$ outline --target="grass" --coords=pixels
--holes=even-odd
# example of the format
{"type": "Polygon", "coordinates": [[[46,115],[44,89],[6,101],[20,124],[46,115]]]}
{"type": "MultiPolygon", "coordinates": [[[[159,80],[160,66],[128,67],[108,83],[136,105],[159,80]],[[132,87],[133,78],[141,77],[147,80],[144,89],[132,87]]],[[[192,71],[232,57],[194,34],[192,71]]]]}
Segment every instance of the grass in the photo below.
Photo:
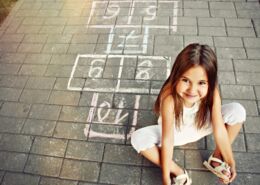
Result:
{"type": "Polygon", "coordinates": [[[15,2],[17,2],[17,0],[0,0],[0,24],[1,24],[9,13],[11,9],[15,2]]]}

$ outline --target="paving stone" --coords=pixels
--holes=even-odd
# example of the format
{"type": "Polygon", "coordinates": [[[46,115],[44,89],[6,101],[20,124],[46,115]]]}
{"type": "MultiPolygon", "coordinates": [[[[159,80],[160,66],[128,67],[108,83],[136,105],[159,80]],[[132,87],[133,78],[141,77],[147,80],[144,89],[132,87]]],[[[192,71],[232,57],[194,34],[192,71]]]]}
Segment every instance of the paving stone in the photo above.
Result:
{"type": "MultiPolygon", "coordinates": [[[[67,23],[68,19],[69,18],[57,17],[49,17],[45,19],[44,24],[45,25],[49,25],[53,26],[64,25],[67,23]]],[[[47,7],[50,8],[50,7],[51,6],[47,7]]]]}
{"type": "Polygon", "coordinates": [[[16,133],[20,133],[20,132],[22,128],[24,123],[24,119],[15,118],[3,117],[1,115],[0,120],[0,132],[16,133]]]}
{"type": "Polygon", "coordinates": [[[48,35],[46,34],[38,34],[34,33],[36,34],[26,34],[23,40],[24,43],[45,43],[47,39],[48,35]]]}
{"type": "Polygon", "coordinates": [[[25,53],[40,53],[43,47],[43,44],[37,43],[24,43],[20,44],[20,45],[18,49],[18,52],[25,53]]]}
{"type": "Polygon", "coordinates": [[[254,91],[252,86],[247,86],[229,85],[221,85],[221,87],[222,97],[228,99],[249,99],[254,100],[255,98],[255,96],[254,91]]]}
{"type": "Polygon", "coordinates": [[[72,39],[71,42],[71,43],[75,44],[79,43],[83,44],[81,43],[97,43],[98,37],[98,35],[96,34],[75,34],[72,39]]]}
{"type": "Polygon", "coordinates": [[[31,110],[29,114],[29,118],[43,119],[50,120],[57,120],[60,114],[61,108],[61,106],[52,105],[36,104],[34,105],[32,105],[31,110]]]}
{"type": "Polygon", "coordinates": [[[197,26],[178,26],[178,28],[175,32],[175,30],[170,30],[170,34],[173,35],[198,35],[198,30],[197,26]]]}
{"type": "Polygon", "coordinates": [[[90,141],[97,142],[95,141],[102,142],[106,141],[106,143],[115,143],[122,144],[125,142],[126,134],[126,126],[110,125],[92,124],[91,125],[90,130],[87,132],[88,136],[88,140],[90,141]]]}
{"type": "Polygon", "coordinates": [[[220,84],[234,84],[236,83],[235,79],[235,75],[234,72],[227,71],[223,72],[221,70],[218,74],[218,78],[220,79],[218,79],[220,84]]]}
{"type": "Polygon", "coordinates": [[[2,182],[3,177],[4,175],[4,171],[0,171],[0,181],[2,182]]]}
{"type": "Polygon", "coordinates": [[[79,100],[80,96],[80,93],[76,92],[60,91],[52,91],[52,92],[49,99],[49,103],[53,104],[62,105],[78,105],[79,100]]]}
{"type": "Polygon", "coordinates": [[[236,162],[237,172],[243,172],[252,173],[252,174],[256,173],[260,170],[259,167],[258,163],[256,162],[259,157],[260,154],[258,153],[236,153],[234,154],[236,162]]]}
{"type": "Polygon", "coordinates": [[[100,168],[100,164],[96,162],[92,162],[82,161],[71,160],[65,159],[63,165],[60,177],[68,179],[77,180],[88,181],[97,182],[99,174],[100,168]]]}
{"type": "MultiPolygon", "coordinates": [[[[242,152],[246,152],[246,145],[244,137],[244,134],[242,133],[240,133],[237,137],[232,145],[232,149],[235,153],[237,151],[242,152]]],[[[213,136],[214,135],[211,135],[207,137],[207,149],[210,150],[215,150],[215,142],[213,136]]],[[[248,143],[247,144],[248,146],[248,143]]]]}
{"type": "MultiPolygon", "coordinates": [[[[98,95],[97,99],[98,98],[96,105],[92,105],[93,98],[95,97],[93,92],[83,92],[80,98],[80,100],[79,105],[82,106],[91,106],[91,105],[96,107],[100,107],[105,101],[106,103],[106,104],[111,106],[112,107],[118,108],[118,98],[115,97],[114,103],[112,105],[114,95],[111,93],[100,93],[96,94],[98,95]]],[[[126,103],[125,102],[124,107],[126,107],[126,103]]]]}
{"type": "Polygon", "coordinates": [[[184,8],[185,8],[189,9],[187,8],[196,9],[208,9],[208,3],[206,2],[200,1],[196,2],[192,1],[185,1],[184,4],[184,8]]]}
{"type": "Polygon", "coordinates": [[[75,55],[59,54],[58,55],[54,55],[52,56],[50,64],[63,65],[73,65],[75,62],[77,56],[75,55]]]}
{"type": "Polygon", "coordinates": [[[233,27],[227,27],[227,30],[228,36],[235,37],[255,37],[255,33],[253,28],[245,28],[241,27],[237,28],[233,27]]]}
{"type": "Polygon", "coordinates": [[[23,64],[21,67],[20,71],[19,72],[20,75],[26,75],[39,76],[43,76],[43,75],[45,72],[47,68],[47,66],[45,65],[37,65],[27,64],[23,64]]]}
{"type": "Polygon", "coordinates": [[[198,35],[201,36],[227,36],[226,31],[224,27],[205,27],[199,26],[198,29],[198,35]]]}
{"type": "Polygon", "coordinates": [[[241,103],[244,107],[246,111],[246,115],[249,116],[256,116],[258,115],[257,106],[255,101],[247,100],[233,100],[235,101],[229,100],[224,100],[222,101],[224,105],[224,103],[236,102],[241,103]]]}
{"type": "Polygon", "coordinates": [[[184,44],[185,46],[191,43],[197,43],[206,44],[210,46],[213,46],[213,41],[212,37],[208,36],[186,36],[185,34],[184,39],[184,44]]]}
{"type": "Polygon", "coordinates": [[[257,10],[259,7],[259,3],[258,5],[257,1],[253,2],[252,1],[250,2],[245,3],[247,2],[235,2],[236,9],[242,9],[253,10],[257,10]]]}
{"type": "Polygon", "coordinates": [[[69,122],[58,122],[54,132],[54,137],[59,138],[71,139],[82,140],[86,140],[86,136],[84,134],[84,130],[86,126],[86,124],[73,123],[69,122]]]}
{"type": "Polygon", "coordinates": [[[70,89],[68,88],[72,88],[74,87],[83,89],[84,83],[85,83],[85,79],[79,78],[72,78],[68,87],[69,78],[57,78],[55,82],[54,88],[52,89],[56,90],[60,90],[62,91],[70,89]]]}
{"type": "Polygon", "coordinates": [[[237,17],[236,12],[236,10],[235,9],[231,9],[227,10],[229,9],[224,10],[220,9],[212,9],[211,8],[210,13],[212,17],[221,17],[225,18],[223,17],[231,18],[235,18],[237,17]]]}
{"type": "Polygon", "coordinates": [[[238,72],[237,71],[236,76],[237,83],[243,85],[241,84],[245,85],[249,83],[247,82],[250,82],[250,85],[260,85],[260,73],[250,73],[242,72],[238,72]]]}
{"type": "Polygon", "coordinates": [[[129,166],[114,165],[103,163],[101,168],[100,177],[100,182],[105,183],[120,184],[125,185],[129,184],[136,185],[140,183],[141,171],[141,169],[137,167],[129,166]]]}
{"type": "Polygon", "coordinates": [[[257,100],[260,100],[260,86],[254,86],[256,97],[257,100]]]}
{"type": "Polygon", "coordinates": [[[162,181],[161,174],[162,173],[160,169],[158,168],[143,168],[142,170],[142,174],[141,181],[142,185],[154,185],[161,184],[162,181]]]}
{"type": "Polygon", "coordinates": [[[203,162],[205,159],[206,161],[209,156],[209,152],[204,150],[186,150],[185,155],[185,168],[188,169],[199,170],[203,170],[207,169],[203,166],[203,162]]]}
{"type": "Polygon", "coordinates": [[[3,52],[16,52],[17,51],[17,47],[18,48],[20,43],[4,43],[6,44],[1,44],[0,47],[0,51],[3,52]]]}
{"type": "Polygon", "coordinates": [[[25,164],[27,160],[27,156],[29,155],[22,153],[8,152],[0,151],[0,169],[2,170],[17,171],[22,172],[24,168],[25,164]]]}
{"type": "Polygon", "coordinates": [[[77,107],[67,106],[63,106],[63,107],[60,114],[59,120],[64,121],[81,122],[85,122],[87,121],[88,111],[89,113],[89,108],[85,107],[77,107]]]}
{"type": "Polygon", "coordinates": [[[41,27],[42,26],[36,25],[22,25],[17,29],[17,33],[30,34],[37,34],[39,31],[41,27]]]}
{"type": "Polygon", "coordinates": [[[136,151],[130,146],[116,145],[108,144],[105,146],[105,150],[104,157],[103,161],[109,163],[121,164],[136,165],[141,165],[142,159],[141,157],[137,155],[136,151]]]}
{"type": "MultiPolygon", "coordinates": [[[[95,88],[95,91],[102,92],[114,92],[114,88],[116,87],[116,82],[115,80],[105,79],[87,79],[85,83],[84,88],[87,88],[86,90],[88,90],[89,87],[90,92],[91,90],[92,92],[95,88]],[[97,85],[97,84],[99,84],[98,88],[97,85]]],[[[124,85],[122,82],[121,85],[124,85]]],[[[128,84],[128,88],[130,87],[128,84]]],[[[122,79],[121,82],[123,81],[122,79]]]]}
{"type": "Polygon", "coordinates": [[[211,16],[209,14],[209,10],[207,9],[184,9],[184,16],[188,16],[192,17],[196,16],[197,17],[207,17],[211,16]]]}
{"type": "Polygon", "coordinates": [[[258,152],[260,151],[260,147],[259,142],[258,143],[260,137],[259,134],[255,133],[253,134],[249,133],[251,134],[246,134],[246,136],[247,148],[249,152],[258,152]]]}
{"type": "Polygon", "coordinates": [[[201,185],[208,185],[211,184],[218,185],[222,184],[220,183],[218,178],[215,175],[208,171],[204,172],[206,171],[201,171],[191,170],[193,171],[188,171],[188,174],[189,172],[191,179],[192,177],[192,181],[197,183],[201,185]]]}
{"type": "Polygon", "coordinates": [[[29,157],[25,167],[24,172],[29,173],[37,174],[45,176],[52,176],[56,177],[59,176],[60,168],[61,170],[62,160],[64,159],[58,158],[45,156],[35,155],[29,155],[29,157]],[[47,164],[47,169],[46,167],[47,164]]]}
{"type": "Polygon", "coordinates": [[[41,177],[37,176],[26,174],[13,173],[7,172],[5,175],[5,176],[2,183],[4,185],[38,185],[40,178],[41,177]]]}
{"type": "Polygon", "coordinates": [[[234,66],[236,71],[243,72],[260,72],[260,64],[258,60],[234,60],[234,66]]]}
{"type": "Polygon", "coordinates": [[[45,76],[56,77],[70,77],[72,69],[72,66],[64,65],[48,65],[45,73],[45,76]]]}
{"type": "Polygon", "coordinates": [[[24,125],[22,129],[22,133],[26,134],[35,135],[48,136],[52,136],[56,125],[56,122],[54,121],[41,120],[33,119],[27,119],[24,124],[24,125]]]}
{"type": "Polygon", "coordinates": [[[48,43],[44,45],[42,52],[44,53],[48,53],[59,54],[66,53],[69,47],[69,44],[65,44],[59,43],[58,44],[54,43],[48,43]]]}
{"type": "Polygon", "coordinates": [[[89,53],[89,54],[93,53],[95,48],[95,44],[70,44],[68,49],[68,53],[71,54],[85,53],[89,53]]]}
{"type": "Polygon", "coordinates": [[[0,73],[1,74],[17,74],[19,70],[21,65],[19,64],[1,64],[0,73]]]}
{"type": "Polygon", "coordinates": [[[19,64],[23,63],[25,58],[26,58],[26,55],[25,54],[17,53],[3,53],[0,57],[0,62],[3,63],[8,63],[19,64]]]}
{"type": "Polygon", "coordinates": [[[245,10],[237,10],[237,14],[238,18],[258,18],[259,20],[260,16],[259,13],[257,11],[245,10]]]}
{"type": "MultiPolygon", "coordinates": [[[[156,115],[151,111],[146,111],[140,110],[139,112],[138,110],[137,120],[137,124],[140,128],[141,127],[157,124],[157,119],[158,119],[156,115]]],[[[136,119],[132,117],[131,116],[129,122],[132,123],[133,119],[136,119]]]]}
{"type": "Polygon", "coordinates": [[[2,44],[6,44],[4,43],[11,42],[9,43],[14,42],[18,42],[18,43],[22,41],[24,37],[24,34],[5,34],[1,36],[0,39],[0,43],[2,44]]]}
{"type": "Polygon", "coordinates": [[[31,103],[47,103],[48,101],[49,96],[50,94],[50,90],[40,90],[34,89],[30,90],[26,89],[22,92],[20,99],[19,100],[20,102],[31,103]]]}
{"type": "Polygon", "coordinates": [[[216,47],[243,47],[242,39],[240,38],[235,38],[231,37],[233,38],[225,37],[214,37],[214,42],[216,47]]]}
{"type": "Polygon", "coordinates": [[[245,46],[245,47],[252,48],[260,48],[260,38],[243,38],[243,39],[245,46]]]}
{"type": "Polygon", "coordinates": [[[203,26],[210,27],[208,26],[217,27],[224,27],[225,25],[224,18],[215,18],[209,17],[211,18],[205,17],[206,18],[200,17],[198,19],[198,26],[203,26]]]}
{"type": "Polygon", "coordinates": [[[247,116],[247,117],[246,121],[244,125],[245,131],[245,133],[260,133],[260,126],[259,121],[260,123],[260,119],[259,117],[255,117],[247,116]]]}
{"type": "Polygon", "coordinates": [[[43,155],[47,155],[57,157],[63,157],[65,156],[65,152],[67,145],[68,141],[63,139],[58,139],[42,137],[36,137],[35,139],[31,150],[30,153],[43,155]]]}
{"type": "Polygon", "coordinates": [[[56,78],[48,77],[30,77],[27,82],[25,88],[32,89],[38,89],[49,90],[53,88],[54,86],[54,85],[56,78]]]}
{"type": "Polygon", "coordinates": [[[50,62],[51,56],[52,55],[46,54],[28,54],[24,62],[24,63],[29,64],[48,64],[50,62]]]}
{"type": "Polygon", "coordinates": [[[1,110],[0,111],[0,115],[6,116],[17,117],[26,117],[28,114],[30,109],[30,105],[28,104],[12,102],[5,102],[2,106],[1,110]]]}
{"type": "Polygon", "coordinates": [[[150,107],[149,102],[148,104],[149,98],[149,96],[145,95],[137,96],[139,95],[123,94],[115,94],[114,97],[113,103],[113,107],[117,108],[121,108],[134,109],[149,109],[150,107]],[[138,102],[138,108],[135,108],[135,107],[137,104],[138,102]],[[140,100],[139,98],[140,96],[140,100]],[[140,101],[137,101],[138,100],[140,101]]]}
{"type": "Polygon", "coordinates": [[[0,75],[0,86],[5,87],[21,88],[23,88],[25,85],[28,79],[29,78],[25,76],[7,75],[0,75]]]}
{"type": "Polygon", "coordinates": [[[257,174],[250,174],[238,173],[238,175],[234,182],[232,182],[232,184],[237,185],[243,184],[250,185],[254,185],[258,183],[259,183],[260,179],[260,176],[257,174]]]}
{"type": "Polygon", "coordinates": [[[80,141],[74,141],[70,140],[67,147],[66,156],[64,157],[68,158],[75,159],[93,161],[100,162],[103,160],[104,144],[102,143],[95,143],[80,141]]]}
{"type": "Polygon", "coordinates": [[[260,56],[259,49],[246,49],[247,53],[249,59],[260,59],[260,56]]]}
{"type": "Polygon", "coordinates": [[[227,47],[223,48],[216,48],[217,52],[217,57],[221,59],[230,59],[228,58],[237,59],[246,59],[246,53],[244,48],[234,48],[227,47]]]}
{"type": "Polygon", "coordinates": [[[3,150],[11,151],[22,152],[28,153],[29,152],[33,141],[33,137],[29,136],[20,135],[6,134],[2,134],[0,135],[1,139],[0,144],[0,148],[3,150]]]}
{"type": "Polygon", "coordinates": [[[47,43],[53,43],[64,44],[68,44],[70,43],[72,38],[72,34],[51,34],[51,35],[49,34],[48,36],[47,43]]]}
{"type": "Polygon", "coordinates": [[[41,179],[39,185],[76,185],[79,183],[76,181],[66,180],[58,178],[57,178],[41,177],[41,179]]]}
{"type": "Polygon", "coordinates": [[[36,25],[34,26],[39,25],[43,25],[44,21],[44,18],[40,17],[25,17],[22,22],[22,25],[36,25]]]}
{"type": "Polygon", "coordinates": [[[245,19],[229,18],[225,18],[225,20],[227,27],[253,27],[252,23],[250,19],[245,19]]]}
{"type": "Polygon", "coordinates": [[[0,90],[0,100],[9,101],[18,101],[19,98],[22,92],[22,89],[11,88],[7,88],[1,87],[0,90]]]}
{"type": "MultiPolygon", "coordinates": [[[[185,161],[184,163],[185,154],[183,149],[182,148],[188,149],[185,147],[187,146],[180,146],[182,147],[178,147],[174,148],[174,151],[172,159],[179,165],[182,167],[184,167],[185,161]]],[[[155,165],[155,164],[149,161],[145,158],[143,158],[143,166],[150,167],[158,167],[156,166],[155,165]]]]}

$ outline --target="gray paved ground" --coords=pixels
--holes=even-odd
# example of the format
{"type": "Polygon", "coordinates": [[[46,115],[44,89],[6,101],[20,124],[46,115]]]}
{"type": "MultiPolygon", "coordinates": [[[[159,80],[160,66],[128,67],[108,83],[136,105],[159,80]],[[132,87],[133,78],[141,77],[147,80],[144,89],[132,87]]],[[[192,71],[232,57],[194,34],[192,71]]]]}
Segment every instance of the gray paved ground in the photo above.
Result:
{"type": "MultiPolygon", "coordinates": [[[[129,134],[137,128],[157,123],[151,109],[157,93],[168,73],[175,56],[187,43],[196,42],[205,43],[215,48],[219,61],[219,76],[223,101],[228,102],[235,100],[243,104],[247,111],[247,121],[233,147],[237,164],[238,176],[233,185],[260,185],[260,115],[260,6],[257,0],[201,0],[196,1],[176,0],[149,0],[92,1],[84,0],[19,0],[10,14],[0,28],[0,185],[87,185],[98,184],[159,185],[161,181],[160,170],[138,155],[129,144],[129,134]]],[[[208,137],[198,142],[176,149],[174,159],[188,170],[192,177],[195,185],[207,185],[218,184],[217,179],[202,166],[202,161],[208,157],[214,147],[212,137],[208,137]]]]}

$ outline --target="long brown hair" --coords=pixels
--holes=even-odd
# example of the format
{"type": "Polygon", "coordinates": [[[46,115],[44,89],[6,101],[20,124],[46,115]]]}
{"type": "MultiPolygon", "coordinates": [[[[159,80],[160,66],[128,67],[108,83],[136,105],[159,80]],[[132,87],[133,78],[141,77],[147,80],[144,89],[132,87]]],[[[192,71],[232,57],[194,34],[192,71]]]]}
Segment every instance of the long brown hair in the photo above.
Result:
{"type": "Polygon", "coordinates": [[[213,50],[207,45],[201,45],[197,43],[193,43],[185,47],[178,55],[173,65],[170,75],[163,85],[158,96],[154,106],[154,111],[158,114],[160,113],[160,109],[161,101],[169,95],[172,95],[174,102],[174,107],[175,123],[177,128],[180,128],[181,123],[183,115],[183,101],[176,91],[176,87],[178,82],[183,74],[188,70],[193,67],[197,66],[201,66],[206,72],[208,79],[208,92],[206,96],[201,101],[198,112],[197,112],[195,120],[197,129],[201,129],[206,123],[207,116],[208,111],[212,112],[213,98],[213,93],[216,85],[217,79],[217,59],[215,54],[213,50]]]}

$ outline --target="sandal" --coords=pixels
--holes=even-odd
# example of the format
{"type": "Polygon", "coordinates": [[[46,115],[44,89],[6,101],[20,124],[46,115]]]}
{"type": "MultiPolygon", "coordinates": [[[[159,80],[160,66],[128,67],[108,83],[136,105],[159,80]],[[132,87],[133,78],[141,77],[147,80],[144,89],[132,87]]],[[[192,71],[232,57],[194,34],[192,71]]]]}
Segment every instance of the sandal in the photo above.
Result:
{"type": "Polygon", "coordinates": [[[180,175],[175,178],[173,178],[173,180],[172,185],[190,185],[192,184],[192,180],[190,179],[186,170],[184,170],[184,174],[180,175]]]}
{"type": "Polygon", "coordinates": [[[229,173],[230,173],[230,166],[228,164],[217,158],[213,157],[213,153],[209,158],[208,161],[204,161],[203,164],[207,169],[213,173],[218,177],[224,180],[229,180],[229,178],[222,172],[225,171],[229,173]],[[211,165],[212,160],[213,161],[219,163],[220,165],[215,167],[211,165]]]}

